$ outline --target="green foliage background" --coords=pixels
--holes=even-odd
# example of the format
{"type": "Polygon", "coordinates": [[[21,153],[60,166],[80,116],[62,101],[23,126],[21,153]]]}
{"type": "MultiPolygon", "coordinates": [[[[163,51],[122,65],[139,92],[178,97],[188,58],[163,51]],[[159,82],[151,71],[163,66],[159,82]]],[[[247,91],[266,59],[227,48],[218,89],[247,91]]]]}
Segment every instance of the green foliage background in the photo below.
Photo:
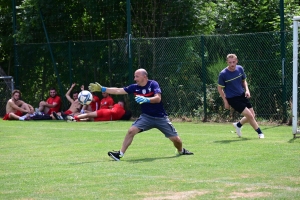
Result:
{"type": "MultiPolygon", "coordinates": [[[[187,0],[178,1],[162,0],[141,1],[131,0],[131,16],[133,69],[128,68],[128,56],[126,49],[127,44],[126,40],[127,24],[126,1],[119,1],[115,0],[105,1],[93,0],[87,1],[45,0],[30,0],[26,1],[16,0],[8,1],[0,0],[1,10],[0,23],[2,27],[0,31],[1,52],[0,65],[8,75],[14,76],[16,83],[16,87],[22,90],[25,99],[36,107],[39,101],[47,97],[49,88],[54,86],[59,89],[59,93],[62,97],[72,82],[86,85],[90,82],[97,81],[106,86],[114,86],[121,87],[132,82],[130,72],[140,67],[147,69],[151,78],[158,80],[163,90],[164,102],[170,114],[179,117],[185,116],[213,120],[230,117],[234,118],[232,114],[224,112],[216,90],[217,73],[226,66],[225,57],[227,53],[236,53],[248,76],[253,103],[260,117],[269,120],[284,120],[289,102],[292,75],[291,68],[291,60],[292,43],[291,30],[292,16],[299,14],[299,1],[288,0],[284,1],[285,20],[284,39],[286,53],[284,75],[282,73],[282,57],[280,23],[280,9],[278,0],[241,1],[213,0],[209,1],[187,0]],[[17,15],[13,24],[12,10],[17,15]],[[282,76],[284,76],[286,83],[282,82],[282,76]],[[47,35],[50,43],[47,45],[47,35]]],[[[125,98],[130,104],[132,110],[137,110],[130,96],[125,98]]],[[[65,100],[64,109],[68,107],[65,100]]],[[[117,99],[122,97],[113,97],[117,99]]]]}

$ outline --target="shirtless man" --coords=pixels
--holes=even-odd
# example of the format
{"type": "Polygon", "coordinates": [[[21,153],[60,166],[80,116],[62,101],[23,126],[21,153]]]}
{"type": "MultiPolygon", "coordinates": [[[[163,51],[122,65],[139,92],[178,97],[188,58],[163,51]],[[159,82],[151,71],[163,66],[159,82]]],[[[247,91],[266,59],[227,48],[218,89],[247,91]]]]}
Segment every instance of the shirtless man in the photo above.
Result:
{"type": "Polygon", "coordinates": [[[34,112],[34,110],[32,106],[28,104],[21,100],[20,101],[21,96],[21,92],[18,90],[13,90],[12,94],[12,98],[8,100],[8,101],[6,105],[6,114],[3,118],[3,120],[19,120],[23,121],[29,117],[29,114],[33,114],[34,112]]]}
{"type": "Polygon", "coordinates": [[[80,104],[78,100],[78,96],[79,92],[77,92],[77,91],[72,94],[72,99],[71,96],[71,92],[75,86],[76,84],[77,83],[73,83],[70,88],[65,95],[68,100],[71,104],[68,110],[62,113],[58,112],[59,113],[53,112],[53,115],[54,119],[61,120],[62,120],[64,115],[69,115],[76,116],[80,114],[81,109],[82,105],[80,104]]]}

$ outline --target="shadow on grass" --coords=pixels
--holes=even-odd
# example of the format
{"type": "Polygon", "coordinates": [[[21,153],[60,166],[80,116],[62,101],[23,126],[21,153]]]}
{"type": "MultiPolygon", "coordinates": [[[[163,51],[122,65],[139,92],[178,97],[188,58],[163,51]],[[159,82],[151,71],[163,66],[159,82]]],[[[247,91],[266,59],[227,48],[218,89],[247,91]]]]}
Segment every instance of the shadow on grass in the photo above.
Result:
{"type": "Polygon", "coordinates": [[[297,138],[293,138],[288,141],[288,143],[293,143],[297,140],[300,140],[300,136],[295,137],[297,138]]]}
{"type": "MultiPolygon", "coordinates": [[[[155,160],[166,159],[170,159],[179,157],[177,156],[173,155],[175,156],[163,157],[147,158],[138,159],[126,160],[121,160],[121,162],[130,162],[134,163],[145,162],[151,162],[155,160]]],[[[105,162],[109,160],[101,161],[97,160],[99,161],[82,162],[72,163],[68,163],[71,165],[77,165],[90,164],[92,163],[105,162]]],[[[114,162],[118,162],[110,158],[106,158],[110,160],[108,161],[114,162]]]]}
{"type": "Polygon", "coordinates": [[[25,120],[25,122],[48,122],[52,123],[53,122],[64,122],[64,120],[53,120],[55,119],[51,120],[40,120],[42,119],[38,120],[34,120],[30,119],[32,120],[25,120]]]}
{"type": "Polygon", "coordinates": [[[68,163],[71,165],[80,165],[85,164],[98,163],[103,161],[91,161],[89,162],[79,162],[75,163],[74,162],[72,163],[68,163]]]}
{"type": "Polygon", "coordinates": [[[167,157],[162,157],[146,158],[138,159],[126,160],[122,160],[122,162],[131,162],[135,163],[142,162],[151,162],[155,160],[165,159],[169,159],[176,158],[179,156],[171,156],[167,157]]]}
{"type": "Polygon", "coordinates": [[[214,143],[227,144],[234,142],[238,142],[250,140],[251,139],[245,138],[236,138],[238,139],[230,140],[226,140],[214,141],[214,143]]]}
{"type": "Polygon", "coordinates": [[[281,124],[277,125],[276,125],[268,127],[261,128],[261,130],[266,130],[275,128],[283,126],[284,125],[279,125],[281,124]]]}

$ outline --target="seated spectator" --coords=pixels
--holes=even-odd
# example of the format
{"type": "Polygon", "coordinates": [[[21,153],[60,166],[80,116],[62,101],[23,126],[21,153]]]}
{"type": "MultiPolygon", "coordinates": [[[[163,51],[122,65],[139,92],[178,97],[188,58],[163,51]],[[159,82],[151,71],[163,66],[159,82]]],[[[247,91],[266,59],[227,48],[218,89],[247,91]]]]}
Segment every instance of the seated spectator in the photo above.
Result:
{"type": "Polygon", "coordinates": [[[45,101],[41,101],[39,104],[39,108],[36,109],[36,111],[37,113],[42,112],[45,114],[51,115],[54,112],[59,112],[61,108],[61,98],[58,96],[55,88],[51,88],[50,91],[50,97],[45,101]]]}
{"type": "Polygon", "coordinates": [[[112,98],[108,93],[104,92],[102,92],[102,97],[103,97],[100,102],[100,108],[98,109],[110,109],[112,108],[114,104],[114,100],[112,98]]]}
{"type": "Polygon", "coordinates": [[[81,109],[82,105],[80,104],[78,100],[78,96],[79,92],[77,91],[75,91],[72,95],[72,99],[71,96],[71,92],[75,86],[76,84],[77,83],[73,83],[70,88],[65,95],[67,99],[71,104],[68,110],[62,113],[58,112],[53,112],[53,119],[62,120],[65,116],[70,115],[71,115],[75,116],[80,114],[81,109]]]}
{"type": "Polygon", "coordinates": [[[24,101],[20,100],[21,96],[21,94],[20,90],[13,90],[11,99],[9,99],[6,105],[6,114],[3,118],[3,120],[19,120],[24,121],[25,119],[29,119],[29,115],[34,113],[34,111],[33,107],[29,104],[25,103],[24,101]]]}
{"type": "Polygon", "coordinates": [[[125,109],[124,108],[124,102],[122,101],[120,101],[111,108],[113,109],[100,109],[96,111],[79,115],[74,117],[74,118],[70,116],[67,119],[70,121],[80,121],[81,119],[85,120],[86,119],[90,121],[111,121],[125,119],[129,120],[131,116],[131,113],[129,112],[126,113],[125,109]],[[127,115],[126,117],[125,114],[127,114],[127,115]],[[129,113],[130,115],[130,116],[128,116],[129,113]]]}

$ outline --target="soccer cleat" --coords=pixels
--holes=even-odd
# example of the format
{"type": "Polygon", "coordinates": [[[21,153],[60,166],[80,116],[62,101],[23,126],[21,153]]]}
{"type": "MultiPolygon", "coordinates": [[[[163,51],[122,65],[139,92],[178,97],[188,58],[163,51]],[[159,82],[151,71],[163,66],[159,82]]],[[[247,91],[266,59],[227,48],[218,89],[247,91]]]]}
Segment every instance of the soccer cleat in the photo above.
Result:
{"type": "Polygon", "coordinates": [[[70,116],[66,116],[67,123],[68,122],[76,122],[75,118],[69,115],[70,116]]]}
{"type": "Polygon", "coordinates": [[[183,151],[182,152],[178,152],[177,148],[176,151],[177,152],[175,152],[177,156],[186,155],[191,155],[195,154],[191,152],[184,148],[183,147],[183,151]]]}
{"type": "Polygon", "coordinates": [[[240,129],[237,125],[237,123],[233,123],[233,125],[236,129],[236,133],[238,136],[239,137],[243,136],[242,135],[241,130],[241,126],[240,129]]]}
{"type": "Polygon", "coordinates": [[[56,112],[54,110],[52,113],[56,120],[60,120],[60,119],[56,112]]]}
{"type": "Polygon", "coordinates": [[[67,120],[67,115],[62,112],[61,114],[61,118],[64,120],[67,120]]]}
{"type": "Polygon", "coordinates": [[[120,151],[110,151],[109,153],[108,151],[108,156],[109,156],[116,161],[120,161],[120,160],[123,156],[120,155],[120,151]]]}
{"type": "Polygon", "coordinates": [[[264,138],[264,134],[262,133],[260,134],[258,134],[259,139],[263,139],[264,138]]]}

